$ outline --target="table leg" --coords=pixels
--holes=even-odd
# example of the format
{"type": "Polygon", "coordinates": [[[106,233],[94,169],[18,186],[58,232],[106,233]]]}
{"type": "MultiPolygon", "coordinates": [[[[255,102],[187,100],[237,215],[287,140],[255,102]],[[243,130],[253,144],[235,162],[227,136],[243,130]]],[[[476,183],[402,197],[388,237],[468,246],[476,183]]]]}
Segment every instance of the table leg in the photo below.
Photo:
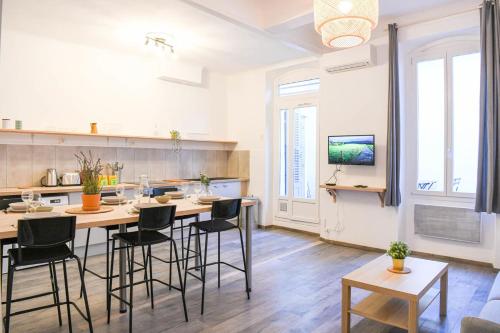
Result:
{"type": "Polygon", "coordinates": [[[417,333],[418,331],[418,301],[414,300],[410,300],[412,301],[409,301],[408,316],[408,333],[417,333]]]}
{"type": "Polygon", "coordinates": [[[446,316],[447,314],[447,306],[448,286],[448,271],[446,271],[442,276],[440,279],[440,315],[442,316],[446,316]]]}
{"type": "Polygon", "coordinates": [[[252,286],[252,244],[253,210],[253,206],[247,206],[246,209],[245,223],[246,239],[246,261],[248,281],[248,287],[251,292],[252,286]]]}
{"type": "Polygon", "coordinates": [[[350,312],[351,300],[351,288],[349,285],[342,283],[342,314],[341,321],[342,329],[342,333],[349,333],[351,324],[350,322],[351,316],[350,312]]]}
{"type": "MultiPolygon", "coordinates": [[[[126,255],[125,244],[119,240],[119,245],[120,249],[119,252],[119,276],[120,296],[121,299],[126,300],[127,296],[126,289],[122,287],[126,286],[126,265],[127,267],[126,259],[126,255]]],[[[120,313],[125,313],[127,310],[126,304],[122,301],[120,301],[120,313]]],[[[119,233],[123,233],[127,232],[126,224],[119,224],[119,233]]]]}

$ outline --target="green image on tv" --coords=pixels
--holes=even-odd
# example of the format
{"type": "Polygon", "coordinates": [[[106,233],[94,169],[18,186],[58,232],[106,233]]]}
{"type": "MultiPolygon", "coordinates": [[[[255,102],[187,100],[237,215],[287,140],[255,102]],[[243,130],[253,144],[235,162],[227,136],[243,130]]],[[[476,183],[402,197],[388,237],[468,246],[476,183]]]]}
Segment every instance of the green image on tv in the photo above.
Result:
{"type": "Polygon", "coordinates": [[[330,136],[328,139],[328,156],[329,164],[356,165],[374,165],[375,159],[375,150],[374,135],[364,135],[362,136],[330,136]]]}

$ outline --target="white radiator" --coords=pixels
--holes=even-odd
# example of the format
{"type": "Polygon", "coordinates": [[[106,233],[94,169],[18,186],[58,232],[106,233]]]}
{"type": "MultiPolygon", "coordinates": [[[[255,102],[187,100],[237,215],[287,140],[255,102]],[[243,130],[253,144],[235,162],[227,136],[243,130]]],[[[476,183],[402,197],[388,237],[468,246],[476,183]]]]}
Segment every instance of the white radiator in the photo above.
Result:
{"type": "Polygon", "coordinates": [[[414,212],[414,224],[415,234],[424,236],[451,240],[472,243],[480,243],[481,239],[481,214],[471,209],[450,207],[423,205],[415,205],[414,212]]]}

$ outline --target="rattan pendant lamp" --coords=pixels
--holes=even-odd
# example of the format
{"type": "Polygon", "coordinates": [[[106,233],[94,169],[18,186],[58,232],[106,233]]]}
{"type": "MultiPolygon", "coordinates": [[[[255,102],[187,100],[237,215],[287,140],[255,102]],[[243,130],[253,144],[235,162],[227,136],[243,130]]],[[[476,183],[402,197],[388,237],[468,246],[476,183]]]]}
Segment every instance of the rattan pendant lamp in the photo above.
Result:
{"type": "Polygon", "coordinates": [[[315,29],[322,37],[322,41],[325,46],[332,48],[348,48],[357,46],[366,43],[371,37],[371,31],[377,27],[379,16],[379,0],[314,0],[314,9],[315,29]]]}

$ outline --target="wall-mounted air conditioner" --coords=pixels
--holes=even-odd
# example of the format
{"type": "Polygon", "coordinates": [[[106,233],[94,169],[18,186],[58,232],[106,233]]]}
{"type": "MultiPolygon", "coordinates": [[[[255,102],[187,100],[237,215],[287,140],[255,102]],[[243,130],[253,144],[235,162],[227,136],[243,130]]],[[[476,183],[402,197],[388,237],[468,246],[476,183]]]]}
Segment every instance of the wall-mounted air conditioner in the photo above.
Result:
{"type": "Polygon", "coordinates": [[[370,67],[376,65],[376,49],[373,45],[365,45],[349,49],[338,51],[323,55],[321,59],[321,67],[327,72],[333,74],[370,67]]]}

